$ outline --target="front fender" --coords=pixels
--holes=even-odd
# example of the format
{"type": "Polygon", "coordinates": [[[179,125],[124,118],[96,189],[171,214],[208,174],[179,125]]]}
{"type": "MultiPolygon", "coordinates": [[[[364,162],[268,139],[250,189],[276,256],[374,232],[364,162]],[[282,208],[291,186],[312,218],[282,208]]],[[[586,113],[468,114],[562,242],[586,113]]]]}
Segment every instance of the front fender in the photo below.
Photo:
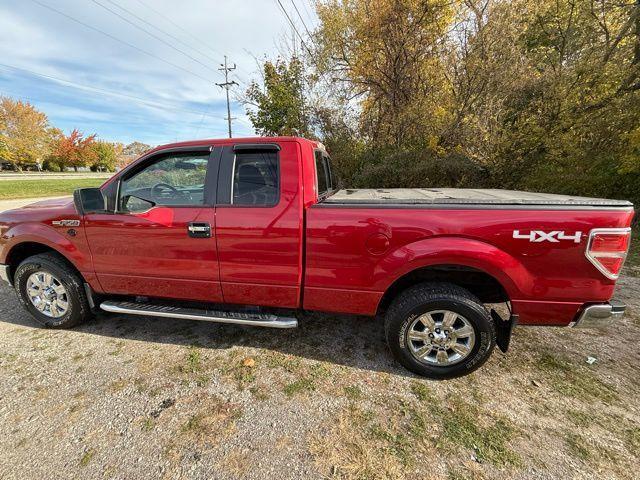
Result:
{"type": "Polygon", "coordinates": [[[69,236],[67,227],[56,228],[41,223],[30,222],[21,223],[11,227],[2,234],[0,253],[0,263],[5,263],[12,249],[21,244],[30,242],[44,245],[56,251],[68,260],[81,272],[91,272],[92,268],[90,254],[87,246],[83,228],[79,226],[75,237],[69,236]]]}
{"type": "Polygon", "coordinates": [[[517,259],[504,251],[488,243],[474,239],[464,237],[444,236],[439,236],[420,240],[403,246],[387,254],[377,265],[375,278],[385,278],[384,284],[379,286],[380,291],[385,291],[397,280],[408,273],[417,269],[439,265],[453,265],[469,267],[485,272],[495,278],[502,286],[510,298],[521,298],[525,292],[535,283],[532,275],[517,259]]]}

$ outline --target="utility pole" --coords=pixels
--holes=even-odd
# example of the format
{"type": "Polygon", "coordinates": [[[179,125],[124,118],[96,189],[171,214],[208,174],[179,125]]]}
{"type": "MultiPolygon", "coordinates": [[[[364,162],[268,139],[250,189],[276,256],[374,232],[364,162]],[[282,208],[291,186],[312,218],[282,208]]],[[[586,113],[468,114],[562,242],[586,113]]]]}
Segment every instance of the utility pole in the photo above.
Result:
{"type": "Polygon", "coordinates": [[[225,83],[216,83],[218,86],[226,89],[227,113],[228,128],[228,132],[229,138],[232,138],[232,119],[230,109],[230,102],[229,91],[232,85],[238,85],[238,83],[234,81],[229,81],[228,77],[228,73],[236,69],[236,65],[235,62],[231,68],[227,64],[227,57],[225,54],[224,59],[224,64],[219,64],[222,66],[217,70],[224,71],[225,83]]]}

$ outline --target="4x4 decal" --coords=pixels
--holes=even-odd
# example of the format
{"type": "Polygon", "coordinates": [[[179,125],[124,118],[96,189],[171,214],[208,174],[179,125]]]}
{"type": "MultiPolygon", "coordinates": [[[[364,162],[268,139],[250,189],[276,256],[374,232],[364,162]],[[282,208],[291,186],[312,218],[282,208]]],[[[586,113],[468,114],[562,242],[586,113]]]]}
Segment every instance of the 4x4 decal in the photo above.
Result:
{"type": "Polygon", "coordinates": [[[573,235],[565,233],[565,231],[553,231],[549,232],[534,230],[526,234],[521,234],[519,230],[513,230],[513,239],[525,239],[531,242],[537,243],[546,241],[550,242],[557,243],[561,240],[572,240],[576,243],[580,243],[582,236],[582,232],[577,232],[573,235]]]}

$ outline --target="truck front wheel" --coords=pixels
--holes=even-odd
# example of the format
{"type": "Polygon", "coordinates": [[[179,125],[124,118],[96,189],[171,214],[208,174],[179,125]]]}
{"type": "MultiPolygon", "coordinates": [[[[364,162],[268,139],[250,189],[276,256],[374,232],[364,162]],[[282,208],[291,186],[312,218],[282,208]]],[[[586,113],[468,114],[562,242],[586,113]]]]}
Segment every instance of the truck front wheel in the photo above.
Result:
{"type": "Polygon", "coordinates": [[[52,253],[45,253],[29,257],[19,264],[14,277],[14,284],[20,301],[38,323],[49,328],[70,328],[91,317],[90,307],[83,286],[83,281],[79,274],[57,255],[52,253]]]}
{"type": "Polygon", "coordinates": [[[467,290],[452,284],[440,283],[425,283],[413,287],[401,293],[392,303],[385,316],[385,332],[388,344],[392,352],[402,365],[414,373],[433,379],[449,379],[465,375],[480,367],[489,358],[496,344],[496,328],[490,314],[481,302],[467,290]]]}

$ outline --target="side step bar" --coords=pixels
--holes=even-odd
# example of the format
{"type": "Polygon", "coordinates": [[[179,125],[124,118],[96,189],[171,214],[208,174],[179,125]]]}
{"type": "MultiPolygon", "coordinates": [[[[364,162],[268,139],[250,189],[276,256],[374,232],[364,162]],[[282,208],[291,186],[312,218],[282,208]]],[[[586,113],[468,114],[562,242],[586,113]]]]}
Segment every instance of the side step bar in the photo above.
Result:
{"type": "Polygon", "coordinates": [[[105,311],[115,313],[148,316],[204,321],[276,328],[293,328],[297,327],[298,323],[297,319],[292,317],[280,317],[273,314],[230,312],[211,310],[204,310],[128,302],[105,301],[100,304],[100,308],[105,311]]]}

